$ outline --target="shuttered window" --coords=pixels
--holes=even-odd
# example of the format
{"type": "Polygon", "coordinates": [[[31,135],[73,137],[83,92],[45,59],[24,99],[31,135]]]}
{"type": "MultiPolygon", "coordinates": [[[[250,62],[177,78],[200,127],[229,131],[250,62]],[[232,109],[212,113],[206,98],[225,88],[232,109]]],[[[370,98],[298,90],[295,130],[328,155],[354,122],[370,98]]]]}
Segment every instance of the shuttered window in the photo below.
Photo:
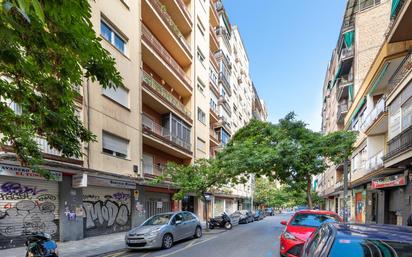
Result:
{"type": "Polygon", "coordinates": [[[143,154],[143,172],[147,174],[153,174],[153,165],[154,161],[153,160],[153,155],[143,154]]]}
{"type": "Polygon", "coordinates": [[[121,87],[113,88],[106,88],[102,90],[103,95],[104,95],[123,106],[128,108],[129,106],[129,102],[128,91],[126,88],[119,86],[121,87]]]}
{"type": "Polygon", "coordinates": [[[102,143],[103,152],[110,154],[116,157],[125,158],[127,158],[128,154],[128,147],[129,141],[125,139],[115,136],[106,132],[103,132],[102,143]]]}

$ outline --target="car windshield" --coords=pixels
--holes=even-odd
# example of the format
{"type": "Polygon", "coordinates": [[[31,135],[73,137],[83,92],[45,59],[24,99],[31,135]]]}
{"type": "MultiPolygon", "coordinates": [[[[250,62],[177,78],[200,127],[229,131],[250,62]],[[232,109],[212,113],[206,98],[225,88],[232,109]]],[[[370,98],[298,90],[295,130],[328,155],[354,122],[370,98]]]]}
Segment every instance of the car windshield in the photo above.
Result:
{"type": "Polygon", "coordinates": [[[153,216],[144,223],[143,226],[158,225],[163,225],[167,224],[173,215],[174,214],[159,214],[161,215],[157,215],[153,216]]]}
{"type": "Polygon", "coordinates": [[[364,257],[410,257],[412,250],[412,242],[400,242],[362,239],[337,239],[334,243],[329,256],[332,257],[345,257],[349,256],[364,257]]]}
{"type": "Polygon", "coordinates": [[[325,222],[338,222],[340,218],[336,215],[330,214],[323,214],[303,213],[299,213],[295,215],[289,225],[296,226],[314,227],[318,227],[321,225],[325,222]]]}

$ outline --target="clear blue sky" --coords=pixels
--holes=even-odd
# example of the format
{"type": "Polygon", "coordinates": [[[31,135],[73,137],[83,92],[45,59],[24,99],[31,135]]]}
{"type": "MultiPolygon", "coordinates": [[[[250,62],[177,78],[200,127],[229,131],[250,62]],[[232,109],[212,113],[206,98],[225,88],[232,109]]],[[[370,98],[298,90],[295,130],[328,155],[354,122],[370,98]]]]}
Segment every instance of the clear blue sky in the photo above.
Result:
{"type": "Polygon", "coordinates": [[[312,130],[320,130],[321,120],[322,87],[327,65],[337,41],[345,6],[347,0],[255,0],[251,1],[243,0],[223,0],[224,4],[232,24],[237,24],[248,53],[252,78],[259,93],[260,97],[264,99],[268,107],[270,121],[276,122],[290,111],[296,112],[298,118],[304,120],[312,130]]]}

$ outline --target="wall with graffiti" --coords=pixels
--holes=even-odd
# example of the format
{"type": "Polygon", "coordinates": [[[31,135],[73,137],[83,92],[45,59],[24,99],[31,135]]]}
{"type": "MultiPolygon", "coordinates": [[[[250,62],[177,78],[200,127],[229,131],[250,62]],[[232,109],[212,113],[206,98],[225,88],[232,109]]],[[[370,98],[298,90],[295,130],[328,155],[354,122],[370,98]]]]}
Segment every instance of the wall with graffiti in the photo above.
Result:
{"type": "Polygon", "coordinates": [[[57,239],[59,234],[58,231],[58,183],[40,180],[29,179],[9,177],[0,177],[0,249],[15,247],[24,245],[25,233],[41,231],[50,234],[53,238],[57,239]]]}
{"type": "Polygon", "coordinates": [[[83,189],[83,194],[84,224],[84,233],[85,237],[107,234],[128,230],[130,229],[131,221],[131,190],[123,189],[107,188],[90,186],[83,189]]]}

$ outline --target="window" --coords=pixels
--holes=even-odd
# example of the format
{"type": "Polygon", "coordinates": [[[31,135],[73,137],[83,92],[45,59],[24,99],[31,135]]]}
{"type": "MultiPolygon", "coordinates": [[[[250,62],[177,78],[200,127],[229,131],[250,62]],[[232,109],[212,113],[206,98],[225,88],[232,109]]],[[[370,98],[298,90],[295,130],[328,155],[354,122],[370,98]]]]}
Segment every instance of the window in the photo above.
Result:
{"type": "Polygon", "coordinates": [[[328,222],[339,222],[340,218],[336,215],[330,214],[332,215],[326,214],[319,214],[303,213],[299,213],[294,216],[290,223],[290,225],[294,226],[313,227],[318,227],[322,225],[323,223],[328,222]]]}
{"type": "Polygon", "coordinates": [[[119,86],[121,87],[113,88],[105,88],[102,90],[103,95],[104,95],[116,102],[125,107],[129,107],[128,91],[126,88],[119,86]]]}
{"type": "Polygon", "coordinates": [[[198,119],[201,123],[206,124],[206,117],[205,112],[204,112],[198,107],[197,113],[198,115],[198,119]]]}
{"type": "Polygon", "coordinates": [[[204,55],[198,47],[197,52],[197,57],[200,62],[204,65],[205,57],[204,55]]]}
{"type": "Polygon", "coordinates": [[[205,30],[202,25],[202,24],[198,23],[197,28],[198,26],[199,31],[202,36],[203,38],[205,34],[205,30]]]}
{"type": "Polygon", "coordinates": [[[402,131],[406,129],[412,125],[412,98],[411,98],[405,102],[402,106],[401,109],[402,115],[402,119],[401,123],[402,127],[402,131]]]}
{"type": "Polygon", "coordinates": [[[108,25],[108,23],[102,20],[101,21],[101,36],[111,43],[114,46],[120,51],[125,54],[126,50],[125,44],[126,46],[126,41],[121,35],[120,37],[120,33],[116,32],[112,27],[108,25]]]}
{"type": "Polygon", "coordinates": [[[171,120],[171,138],[173,142],[189,150],[190,150],[191,146],[190,141],[190,137],[191,131],[190,127],[186,125],[183,121],[178,118],[172,115],[171,120]]]}
{"type": "Polygon", "coordinates": [[[198,137],[197,140],[197,149],[203,151],[205,151],[205,145],[206,147],[205,142],[205,141],[198,137]]]}
{"type": "Polygon", "coordinates": [[[357,256],[361,257],[380,256],[394,256],[405,257],[410,256],[410,252],[412,248],[412,243],[408,242],[402,242],[382,240],[364,239],[353,237],[343,239],[339,238],[335,239],[330,252],[329,257],[336,257],[357,256]]]}
{"type": "Polygon", "coordinates": [[[201,83],[199,82],[198,81],[197,86],[198,90],[204,95],[205,86],[201,83]]]}
{"type": "Polygon", "coordinates": [[[183,217],[184,221],[190,221],[195,219],[195,218],[191,213],[187,212],[183,212],[182,215],[183,213],[183,217]]]}
{"type": "Polygon", "coordinates": [[[153,174],[153,167],[154,159],[152,155],[144,154],[143,155],[143,172],[147,174],[153,174]]]}
{"type": "Polygon", "coordinates": [[[102,146],[103,152],[120,158],[126,158],[128,155],[128,147],[129,141],[106,132],[103,132],[102,141],[102,146]]]}

